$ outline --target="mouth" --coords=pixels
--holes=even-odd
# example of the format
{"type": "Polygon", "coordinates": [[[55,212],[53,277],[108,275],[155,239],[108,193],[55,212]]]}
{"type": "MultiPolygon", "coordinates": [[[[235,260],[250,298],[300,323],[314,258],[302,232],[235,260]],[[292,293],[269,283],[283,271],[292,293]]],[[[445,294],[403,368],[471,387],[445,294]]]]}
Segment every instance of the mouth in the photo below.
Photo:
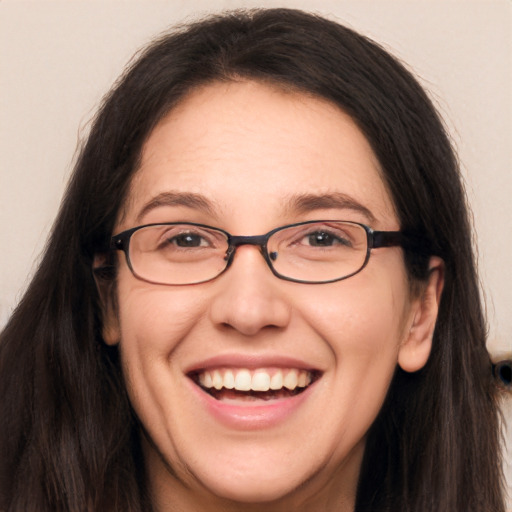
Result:
{"type": "Polygon", "coordinates": [[[203,391],[219,401],[226,402],[251,402],[262,401],[266,402],[293,397],[302,393],[320,377],[320,372],[313,370],[309,370],[293,368],[258,368],[254,369],[240,368],[212,368],[193,372],[189,376],[203,391]]]}

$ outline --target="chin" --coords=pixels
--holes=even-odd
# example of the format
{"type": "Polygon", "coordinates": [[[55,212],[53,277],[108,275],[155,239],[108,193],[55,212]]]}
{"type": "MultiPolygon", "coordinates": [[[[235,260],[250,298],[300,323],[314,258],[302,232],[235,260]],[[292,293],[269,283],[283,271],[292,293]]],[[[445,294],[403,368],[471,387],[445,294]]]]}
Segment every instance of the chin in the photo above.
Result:
{"type": "Polygon", "coordinates": [[[242,477],[225,475],[220,479],[217,475],[209,481],[203,483],[210,493],[221,499],[228,501],[247,505],[252,504],[269,505],[281,501],[294,494],[297,489],[304,483],[304,480],[292,478],[288,475],[284,475],[267,474],[259,477],[252,475],[242,477]]]}

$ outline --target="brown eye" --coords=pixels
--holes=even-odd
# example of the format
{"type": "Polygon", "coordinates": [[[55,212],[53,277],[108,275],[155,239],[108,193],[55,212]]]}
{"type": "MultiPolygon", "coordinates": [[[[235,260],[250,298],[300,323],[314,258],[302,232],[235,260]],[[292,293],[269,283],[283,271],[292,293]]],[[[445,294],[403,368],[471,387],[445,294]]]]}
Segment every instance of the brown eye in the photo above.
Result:
{"type": "Polygon", "coordinates": [[[174,244],[180,247],[184,247],[189,248],[198,247],[206,245],[204,238],[197,234],[191,233],[184,233],[169,239],[169,242],[174,244]]]}
{"type": "Polygon", "coordinates": [[[313,246],[332,246],[335,241],[333,237],[329,233],[321,232],[317,232],[309,235],[308,240],[309,244],[313,246]]]}
{"type": "Polygon", "coordinates": [[[350,241],[346,238],[324,231],[317,231],[307,235],[307,240],[309,245],[313,247],[329,247],[337,245],[350,246],[350,241]]]}

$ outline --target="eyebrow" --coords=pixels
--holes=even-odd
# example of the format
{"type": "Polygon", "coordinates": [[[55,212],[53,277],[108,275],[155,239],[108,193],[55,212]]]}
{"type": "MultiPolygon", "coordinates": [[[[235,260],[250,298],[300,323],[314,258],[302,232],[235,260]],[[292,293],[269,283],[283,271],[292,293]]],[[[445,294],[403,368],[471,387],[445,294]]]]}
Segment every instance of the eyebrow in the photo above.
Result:
{"type": "Polygon", "coordinates": [[[291,196],[286,203],[286,209],[296,212],[300,214],[312,212],[316,210],[327,209],[348,209],[359,213],[365,216],[369,222],[374,223],[376,219],[372,212],[366,207],[350,196],[338,192],[325,194],[303,194],[291,196]]]}
{"type": "Polygon", "coordinates": [[[144,205],[137,216],[137,220],[139,221],[150,211],[159,207],[166,206],[183,206],[201,211],[205,213],[213,216],[215,209],[212,202],[211,202],[203,196],[199,194],[188,192],[174,192],[170,191],[158,194],[144,205]]]}
{"type": "MultiPolygon", "coordinates": [[[[312,212],[323,209],[347,209],[352,210],[361,214],[371,223],[375,223],[375,217],[369,209],[350,196],[338,192],[325,194],[304,194],[294,195],[285,200],[285,210],[295,214],[303,214],[312,212]]],[[[200,194],[188,192],[179,192],[167,191],[159,194],[146,203],[138,214],[137,219],[139,221],[150,211],[159,207],[166,206],[183,206],[201,211],[214,217],[216,209],[213,203],[204,196],[200,194]]]]}

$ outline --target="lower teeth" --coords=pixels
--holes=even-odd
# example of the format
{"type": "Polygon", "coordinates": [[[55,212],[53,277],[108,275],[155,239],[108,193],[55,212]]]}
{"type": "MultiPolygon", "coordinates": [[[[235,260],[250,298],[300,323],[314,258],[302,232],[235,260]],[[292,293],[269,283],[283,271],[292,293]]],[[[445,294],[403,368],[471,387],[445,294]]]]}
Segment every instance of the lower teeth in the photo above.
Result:
{"type": "Polygon", "coordinates": [[[280,390],[270,390],[265,392],[251,391],[242,391],[222,389],[221,390],[211,389],[205,389],[208,393],[218,400],[233,400],[254,401],[261,400],[266,401],[284,398],[288,398],[296,395],[302,392],[306,388],[295,388],[295,390],[289,390],[285,388],[280,390]]]}

